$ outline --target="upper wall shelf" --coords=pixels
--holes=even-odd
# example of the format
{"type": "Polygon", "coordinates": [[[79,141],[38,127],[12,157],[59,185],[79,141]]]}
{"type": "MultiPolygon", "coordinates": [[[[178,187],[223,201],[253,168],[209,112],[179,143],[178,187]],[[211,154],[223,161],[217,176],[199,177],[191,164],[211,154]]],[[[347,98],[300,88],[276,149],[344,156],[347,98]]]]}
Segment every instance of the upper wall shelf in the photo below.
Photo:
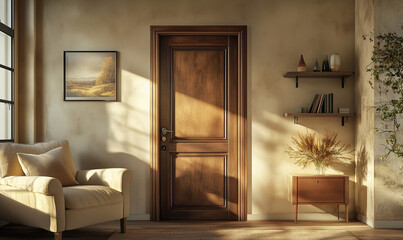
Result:
{"type": "Polygon", "coordinates": [[[347,78],[353,75],[355,73],[353,72],[287,72],[283,74],[283,77],[288,78],[296,78],[296,88],[298,88],[298,79],[301,78],[341,78],[342,82],[342,88],[344,88],[344,82],[345,78],[347,78]]]}

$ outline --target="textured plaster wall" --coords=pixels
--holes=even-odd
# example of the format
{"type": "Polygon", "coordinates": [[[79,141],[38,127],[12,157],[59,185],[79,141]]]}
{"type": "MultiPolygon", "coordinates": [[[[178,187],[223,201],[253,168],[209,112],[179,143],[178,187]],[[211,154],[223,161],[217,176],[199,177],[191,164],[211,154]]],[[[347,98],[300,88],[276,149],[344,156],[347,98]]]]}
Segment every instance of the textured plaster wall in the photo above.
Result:
{"type": "MultiPolygon", "coordinates": [[[[296,70],[300,54],[304,54],[308,68],[312,69],[316,57],[321,63],[323,54],[340,53],[343,71],[354,71],[354,1],[348,0],[335,1],[331,0],[288,1],[274,0],[237,0],[233,1],[215,0],[196,1],[180,0],[165,1],[161,0],[142,1],[72,0],[68,1],[54,0],[36,0],[36,59],[36,141],[46,141],[54,139],[68,139],[78,168],[115,167],[127,167],[133,171],[134,179],[132,185],[131,214],[149,214],[149,171],[150,149],[149,145],[150,99],[150,38],[149,25],[248,25],[248,125],[249,174],[248,213],[268,219],[293,218],[294,209],[287,200],[287,175],[293,173],[313,173],[313,167],[302,170],[283,152],[297,132],[312,131],[322,135],[327,131],[337,131],[342,142],[354,145],[354,119],[350,119],[343,128],[339,118],[300,119],[299,124],[294,126],[293,119],[284,119],[283,112],[296,112],[300,107],[309,107],[315,93],[334,93],[335,108],[348,107],[354,112],[354,77],[348,78],[344,90],[338,79],[301,79],[299,88],[295,89],[295,79],[282,78],[283,72],[296,70]],[[119,102],[63,102],[63,50],[118,50],[119,102]]],[[[350,176],[350,210],[354,213],[354,161],[339,163],[334,169],[329,169],[327,173],[342,173],[350,176]]],[[[336,206],[301,206],[299,211],[336,214],[336,206]]]]}
{"type": "Polygon", "coordinates": [[[403,21],[401,17],[403,14],[403,2],[390,0],[356,0],[356,90],[356,110],[357,114],[356,123],[356,202],[359,218],[375,228],[401,228],[403,217],[403,181],[401,176],[403,176],[403,162],[401,158],[400,159],[390,155],[388,159],[381,161],[380,157],[385,155],[386,151],[383,145],[387,135],[374,131],[374,128],[383,129],[391,127],[391,123],[386,121],[382,121],[379,114],[375,113],[373,107],[388,99],[390,95],[380,92],[377,85],[372,89],[368,83],[371,78],[370,74],[366,72],[366,67],[371,63],[371,59],[374,43],[367,40],[362,40],[362,35],[377,35],[389,32],[395,32],[401,35],[402,31],[403,21]]]}
{"type": "Polygon", "coordinates": [[[368,37],[365,41],[362,36],[367,35],[374,31],[374,7],[373,0],[355,0],[355,48],[356,68],[355,73],[356,77],[355,94],[356,124],[355,134],[356,180],[356,206],[358,214],[366,217],[368,221],[373,223],[374,219],[374,129],[374,91],[368,82],[370,78],[370,74],[366,71],[366,67],[371,61],[373,42],[370,42],[368,37]]]}
{"type": "MultiPolygon", "coordinates": [[[[376,133],[375,144],[375,152],[374,181],[375,194],[374,203],[375,221],[403,221],[403,159],[390,155],[388,159],[383,161],[379,158],[385,154],[385,149],[383,145],[387,137],[388,136],[380,133],[376,133]]],[[[380,0],[375,0],[374,16],[375,22],[375,35],[390,32],[395,32],[402,36],[403,36],[403,32],[402,28],[403,24],[403,2],[398,0],[388,0],[384,1],[380,0]]],[[[375,100],[375,105],[390,98],[390,94],[381,93],[375,86],[374,96],[375,100]]],[[[391,128],[392,124],[390,122],[382,121],[379,114],[375,114],[375,127],[380,129],[385,128],[391,128]]]]}
{"type": "MultiPolygon", "coordinates": [[[[350,1],[248,1],[248,16],[247,21],[249,33],[248,51],[249,55],[248,81],[252,84],[247,91],[251,99],[251,105],[248,110],[251,114],[249,120],[251,124],[251,182],[250,186],[252,193],[251,201],[252,212],[257,219],[282,219],[284,213],[289,214],[288,218],[292,218],[293,208],[287,200],[287,175],[295,173],[313,173],[315,169],[311,166],[303,170],[294,164],[294,160],[289,158],[284,152],[287,145],[291,143],[291,137],[296,136],[298,132],[314,131],[321,135],[328,131],[337,131],[341,141],[354,145],[354,120],[350,119],[342,128],[340,118],[308,119],[300,118],[298,126],[293,124],[293,119],[286,119],[282,116],[284,112],[295,112],[302,107],[309,107],[315,93],[326,93],[333,92],[335,97],[335,108],[343,106],[354,110],[354,77],[347,79],[345,89],[341,88],[341,83],[339,79],[299,79],[299,88],[295,88],[295,79],[288,79],[281,77],[285,71],[295,71],[298,63],[299,54],[303,54],[309,69],[312,70],[316,56],[321,63],[323,55],[338,51],[342,60],[342,70],[349,71],[354,71],[354,2],[350,1]]],[[[340,173],[354,176],[354,163],[348,162],[343,162],[330,169],[326,173],[340,173]]],[[[304,205],[299,207],[301,212],[321,212],[336,213],[336,207],[323,205],[314,206],[304,205]]],[[[354,194],[350,194],[351,211],[354,211],[354,194]]],[[[350,189],[354,193],[354,184],[350,184],[350,189]]]]}
{"type": "Polygon", "coordinates": [[[16,82],[17,95],[16,102],[16,120],[17,124],[16,133],[16,141],[30,143],[34,142],[35,136],[35,88],[35,12],[35,2],[28,0],[19,0],[15,2],[18,11],[15,24],[16,26],[16,45],[15,54],[17,61],[15,74],[16,82]]]}

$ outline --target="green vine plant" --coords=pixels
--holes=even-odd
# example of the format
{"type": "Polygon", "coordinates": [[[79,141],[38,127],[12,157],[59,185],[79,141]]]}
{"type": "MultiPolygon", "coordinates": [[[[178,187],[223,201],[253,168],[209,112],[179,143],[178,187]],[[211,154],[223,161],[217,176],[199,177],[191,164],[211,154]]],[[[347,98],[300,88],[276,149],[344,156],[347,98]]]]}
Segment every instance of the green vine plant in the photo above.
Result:
{"type": "MultiPolygon", "coordinates": [[[[403,150],[401,124],[403,109],[403,37],[399,36],[395,33],[386,33],[375,36],[371,33],[369,40],[370,42],[374,42],[372,61],[367,67],[366,71],[371,73],[371,79],[369,82],[373,89],[376,85],[383,96],[383,100],[377,105],[375,107],[376,112],[385,123],[391,123],[383,125],[386,127],[374,129],[377,131],[386,134],[385,146],[386,150],[385,155],[381,157],[381,160],[386,159],[390,154],[394,154],[397,157],[403,157],[403,150]]],[[[366,40],[368,36],[363,36],[364,40],[366,40]]]]}

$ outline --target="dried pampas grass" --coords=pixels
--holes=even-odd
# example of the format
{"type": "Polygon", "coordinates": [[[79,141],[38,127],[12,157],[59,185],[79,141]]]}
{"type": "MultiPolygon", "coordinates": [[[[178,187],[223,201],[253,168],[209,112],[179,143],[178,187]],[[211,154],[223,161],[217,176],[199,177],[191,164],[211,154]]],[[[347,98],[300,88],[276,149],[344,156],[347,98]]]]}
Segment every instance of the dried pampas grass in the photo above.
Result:
{"type": "Polygon", "coordinates": [[[349,159],[348,155],[352,153],[350,145],[343,144],[337,140],[337,133],[333,133],[331,134],[327,133],[322,139],[316,138],[316,133],[308,133],[303,134],[298,132],[298,138],[292,137],[292,142],[295,147],[288,146],[286,153],[292,158],[296,159],[295,163],[303,168],[304,168],[312,162],[316,167],[320,166],[327,167],[334,165],[335,161],[345,159],[349,159]]]}

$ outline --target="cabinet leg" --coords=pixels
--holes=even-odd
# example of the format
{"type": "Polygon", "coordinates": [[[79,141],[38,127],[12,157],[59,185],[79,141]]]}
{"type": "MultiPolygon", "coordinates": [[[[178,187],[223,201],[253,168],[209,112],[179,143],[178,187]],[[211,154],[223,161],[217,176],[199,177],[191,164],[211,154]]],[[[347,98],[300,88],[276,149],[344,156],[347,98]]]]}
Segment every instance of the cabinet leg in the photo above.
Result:
{"type": "Polygon", "coordinates": [[[348,215],[349,215],[348,212],[348,203],[347,205],[346,203],[345,208],[346,222],[348,223],[349,220],[348,215]]]}
{"type": "Polygon", "coordinates": [[[298,213],[298,204],[296,204],[295,209],[295,223],[297,223],[298,213]]]}
{"type": "Polygon", "coordinates": [[[338,203],[337,205],[338,219],[339,221],[340,215],[340,208],[338,203]]]}
{"type": "Polygon", "coordinates": [[[54,235],[54,239],[57,240],[62,240],[62,232],[55,232],[54,235]]]}

